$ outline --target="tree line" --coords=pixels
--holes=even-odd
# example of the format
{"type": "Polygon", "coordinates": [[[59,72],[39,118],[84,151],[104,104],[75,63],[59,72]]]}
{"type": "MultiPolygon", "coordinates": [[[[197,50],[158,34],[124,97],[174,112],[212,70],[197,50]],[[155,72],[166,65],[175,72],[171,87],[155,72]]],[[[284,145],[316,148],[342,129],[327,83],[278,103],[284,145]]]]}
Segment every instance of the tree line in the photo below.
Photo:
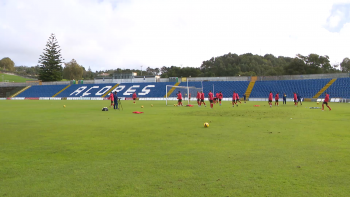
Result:
{"type": "Polygon", "coordinates": [[[176,66],[166,67],[165,66],[160,69],[162,77],[210,77],[233,76],[265,76],[288,75],[315,74],[349,72],[350,70],[350,58],[344,58],[340,65],[331,65],[328,56],[324,55],[312,54],[305,56],[298,54],[294,58],[290,57],[279,56],[277,57],[271,54],[267,54],[263,56],[248,53],[240,55],[228,53],[222,56],[217,57],[204,61],[199,68],[193,67],[184,67],[184,68],[176,66]]]}
{"type": "Polygon", "coordinates": [[[153,75],[159,75],[163,78],[174,77],[209,77],[232,76],[264,76],[287,75],[314,74],[350,72],[350,60],[347,56],[339,65],[331,65],[327,55],[310,54],[306,56],[298,54],[294,57],[275,56],[271,54],[267,54],[263,56],[248,53],[240,55],[230,53],[217,57],[213,57],[209,60],[203,61],[200,67],[194,67],[164,66],[160,68],[155,68],[147,67],[144,71],[137,69],[121,69],[121,68],[92,72],[89,66],[88,71],[74,59],[64,63],[64,59],[61,57],[60,48],[54,33],[49,38],[43,53],[38,60],[39,65],[31,67],[21,66],[16,66],[10,58],[6,57],[0,60],[0,70],[11,71],[21,75],[36,76],[41,80],[46,81],[59,81],[63,79],[72,80],[93,79],[106,72],[111,77],[115,74],[129,74],[135,71],[138,76],[153,75]]]}

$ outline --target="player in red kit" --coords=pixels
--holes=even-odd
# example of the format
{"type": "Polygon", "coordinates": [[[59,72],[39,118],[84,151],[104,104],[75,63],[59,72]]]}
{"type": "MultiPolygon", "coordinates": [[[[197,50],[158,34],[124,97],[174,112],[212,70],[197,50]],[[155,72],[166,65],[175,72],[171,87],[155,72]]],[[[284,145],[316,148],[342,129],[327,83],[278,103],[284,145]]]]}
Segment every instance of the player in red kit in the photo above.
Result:
{"type": "Polygon", "coordinates": [[[200,105],[201,95],[201,94],[198,90],[197,93],[197,97],[196,95],[198,107],[200,105]]]}
{"type": "Polygon", "coordinates": [[[278,105],[279,95],[278,91],[275,96],[275,107],[277,102],[277,107],[278,105]]]}
{"type": "Polygon", "coordinates": [[[214,104],[218,103],[219,95],[219,93],[216,93],[216,96],[214,98],[214,104]]]}
{"type": "Polygon", "coordinates": [[[180,91],[179,91],[177,95],[178,102],[178,106],[183,106],[182,103],[182,95],[180,91]]]}
{"type": "Polygon", "coordinates": [[[218,101],[219,99],[220,107],[221,105],[221,100],[223,99],[223,95],[221,91],[220,90],[218,101]]]}
{"type": "Polygon", "coordinates": [[[232,104],[234,108],[235,103],[236,105],[236,98],[237,100],[235,90],[233,93],[232,104]]]}
{"type": "Polygon", "coordinates": [[[202,90],[201,92],[200,95],[201,93],[201,97],[200,106],[201,106],[202,102],[205,106],[206,108],[206,105],[204,101],[205,97],[205,95],[202,90]]]}
{"type": "Polygon", "coordinates": [[[328,103],[330,99],[329,98],[329,94],[325,93],[325,97],[324,101],[322,105],[322,111],[324,111],[324,103],[329,109],[330,111],[331,109],[329,105],[328,107],[328,103]]]}
{"type": "Polygon", "coordinates": [[[134,104],[137,97],[136,92],[134,92],[132,96],[132,99],[135,101],[133,102],[134,104]]]}
{"type": "MultiPolygon", "coordinates": [[[[240,94],[236,93],[236,103],[239,102],[241,104],[240,100],[239,95],[240,94]]],[[[238,107],[238,104],[237,105],[238,107]]]]}
{"type": "Polygon", "coordinates": [[[273,95],[272,92],[270,92],[268,100],[268,102],[270,106],[271,108],[272,106],[273,95]]]}
{"type": "Polygon", "coordinates": [[[214,98],[213,97],[213,93],[210,91],[209,90],[208,99],[209,97],[210,107],[213,108],[213,102],[214,98]]]}
{"type": "Polygon", "coordinates": [[[298,104],[297,95],[294,91],[294,101],[296,107],[298,104]]]}
{"type": "Polygon", "coordinates": [[[112,102],[111,103],[110,107],[111,107],[115,104],[113,104],[114,100],[114,96],[113,93],[110,93],[110,95],[108,99],[112,102]]]}

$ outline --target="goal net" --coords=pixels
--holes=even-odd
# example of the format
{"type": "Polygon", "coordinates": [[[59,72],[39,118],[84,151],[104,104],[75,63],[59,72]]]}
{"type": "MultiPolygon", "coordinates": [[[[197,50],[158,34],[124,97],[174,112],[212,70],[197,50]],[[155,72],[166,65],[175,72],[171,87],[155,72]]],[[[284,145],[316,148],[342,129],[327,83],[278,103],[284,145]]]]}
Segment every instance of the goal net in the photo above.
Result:
{"type": "Polygon", "coordinates": [[[167,85],[166,88],[166,105],[172,105],[177,104],[177,93],[180,91],[182,95],[182,103],[185,104],[187,100],[187,104],[196,103],[197,99],[196,100],[197,92],[198,91],[202,91],[202,88],[193,87],[181,86],[177,86],[167,85]]]}

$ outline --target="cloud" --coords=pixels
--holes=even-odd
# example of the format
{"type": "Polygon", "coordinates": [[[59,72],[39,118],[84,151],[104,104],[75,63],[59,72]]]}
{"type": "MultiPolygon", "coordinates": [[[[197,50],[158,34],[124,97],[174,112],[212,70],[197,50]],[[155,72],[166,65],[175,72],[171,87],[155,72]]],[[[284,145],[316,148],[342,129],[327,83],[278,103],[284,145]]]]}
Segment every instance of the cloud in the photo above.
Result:
{"type": "Polygon", "coordinates": [[[334,14],[334,15],[329,17],[328,24],[329,24],[329,28],[332,28],[330,29],[338,27],[340,22],[344,16],[344,14],[343,13],[339,11],[338,13],[334,14]]]}
{"type": "Polygon", "coordinates": [[[234,0],[146,0],[63,0],[59,1],[49,0],[0,0],[0,58],[9,56],[18,65],[35,66],[51,33],[55,33],[62,50],[63,57],[67,62],[74,58],[78,63],[96,70],[123,68],[157,67],[174,65],[192,66],[197,67],[201,65],[202,61],[231,52],[239,54],[247,53],[262,54],[270,53],[275,55],[289,56],[293,57],[298,53],[304,54],[317,53],[321,55],[329,55],[332,62],[338,62],[348,55],[346,49],[349,43],[349,25],[339,17],[338,11],[348,17],[349,13],[335,5],[347,5],[348,1],[333,0],[322,2],[307,1],[303,0],[285,1],[269,0],[265,1],[253,0],[242,1],[234,0]],[[338,32],[329,30],[341,26],[338,32]]]}
{"type": "Polygon", "coordinates": [[[340,3],[342,4],[337,4],[333,5],[330,16],[327,19],[326,27],[329,31],[334,32],[338,32],[342,29],[345,24],[350,23],[350,3],[340,3]]]}

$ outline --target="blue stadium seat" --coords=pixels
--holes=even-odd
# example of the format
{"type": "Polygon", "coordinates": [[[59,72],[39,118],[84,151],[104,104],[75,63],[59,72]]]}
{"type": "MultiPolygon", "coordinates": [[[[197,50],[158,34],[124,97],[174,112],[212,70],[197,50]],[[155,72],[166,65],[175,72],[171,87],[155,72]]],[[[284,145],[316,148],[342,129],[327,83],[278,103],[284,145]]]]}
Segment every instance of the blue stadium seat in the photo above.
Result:
{"type": "Polygon", "coordinates": [[[32,86],[15,97],[51,97],[61,90],[68,85],[35,85],[33,86],[32,86]]]}
{"type": "MultiPolygon", "coordinates": [[[[293,80],[271,81],[256,81],[250,96],[252,98],[267,98],[270,91],[274,94],[278,92],[282,95],[283,93],[287,93],[288,98],[292,98],[293,92],[299,93],[303,98],[311,98],[323,88],[331,79],[309,79],[307,80],[293,80]]],[[[160,82],[158,83],[122,83],[116,88],[120,97],[131,97],[133,92],[136,91],[138,97],[161,98],[166,94],[166,85],[174,85],[176,82],[160,82]]],[[[189,82],[188,85],[193,87],[202,88],[202,85],[206,99],[210,90],[214,91],[216,93],[222,91],[224,98],[231,98],[234,90],[241,97],[245,93],[250,82],[248,81],[205,81],[201,82],[189,82]]],[[[116,85],[114,82],[109,84],[80,84],[72,85],[57,96],[58,97],[100,97],[112,87],[116,85]]],[[[62,90],[67,85],[36,85],[26,90],[16,97],[50,97],[62,90]]],[[[350,82],[350,78],[338,78],[327,90],[331,97],[350,98],[350,90],[349,86],[350,82]]],[[[170,97],[176,97],[177,90],[170,95],[170,97]]],[[[179,86],[187,86],[187,83],[183,82],[179,86]]],[[[324,97],[323,93],[320,97],[324,97]]],[[[192,95],[194,98],[196,95],[192,95]]]]}
{"type": "Polygon", "coordinates": [[[248,81],[220,81],[214,82],[216,81],[209,81],[207,82],[203,82],[204,90],[205,93],[209,92],[209,90],[213,90],[213,87],[215,92],[215,93],[221,91],[224,97],[227,98],[231,98],[233,95],[233,91],[234,91],[239,94],[240,98],[241,96],[242,98],[245,93],[250,82],[248,81]]]}
{"type": "Polygon", "coordinates": [[[278,93],[277,92],[281,95],[286,92],[288,98],[292,97],[294,92],[299,94],[300,95],[304,98],[311,98],[323,88],[331,79],[309,79],[307,80],[293,80],[271,81],[256,81],[254,87],[250,96],[252,98],[267,98],[270,91],[274,94],[278,93]]]}
{"type": "MultiPolygon", "coordinates": [[[[330,96],[332,98],[350,98],[350,78],[338,78],[326,91],[330,96]]],[[[324,98],[325,96],[325,92],[322,94],[321,94],[319,98],[324,98]]]]}
{"type": "MultiPolygon", "coordinates": [[[[190,82],[189,81],[188,86],[193,87],[201,88],[203,84],[203,91],[205,94],[205,98],[209,97],[208,96],[209,91],[211,91],[215,94],[221,91],[223,95],[223,97],[227,98],[231,98],[233,95],[233,91],[234,91],[239,94],[240,97],[243,97],[244,92],[245,93],[248,86],[250,82],[248,81],[205,81],[203,82],[190,82]]],[[[169,96],[172,97],[176,97],[176,91],[175,91],[169,96]]],[[[187,86],[187,84],[188,83],[183,83],[179,85],[182,86],[187,86]]],[[[193,98],[197,95],[192,95],[193,98]]]]}

